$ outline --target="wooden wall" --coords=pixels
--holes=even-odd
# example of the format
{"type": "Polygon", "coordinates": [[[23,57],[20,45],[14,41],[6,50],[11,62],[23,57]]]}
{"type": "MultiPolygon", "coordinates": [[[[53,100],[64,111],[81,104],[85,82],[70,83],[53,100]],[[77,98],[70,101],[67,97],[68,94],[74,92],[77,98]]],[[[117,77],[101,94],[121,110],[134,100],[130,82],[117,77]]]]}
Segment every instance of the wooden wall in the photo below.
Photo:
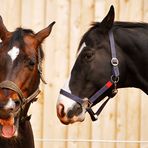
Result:
{"type": "Polygon", "coordinates": [[[76,52],[80,39],[84,32],[88,29],[91,22],[96,21],[101,21],[108,11],[111,4],[115,5],[115,13],[116,15],[115,20],[124,21],[133,21],[148,22],[148,0],[0,0],[0,14],[3,18],[4,22],[9,30],[12,31],[19,26],[33,29],[34,31],[38,31],[53,21],[56,21],[51,34],[46,40],[43,45],[45,54],[45,58],[43,65],[44,77],[49,84],[45,85],[41,83],[40,87],[42,90],[39,100],[31,106],[30,113],[33,115],[31,120],[36,141],[36,148],[114,148],[148,148],[148,143],[138,144],[140,143],[124,143],[102,142],[71,142],[73,141],[65,142],[59,140],[62,139],[89,139],[96,140],[94,139],[109,140],[148,140],[148,97],[138,89],[126,89],[120,90],[117,96],[109,102],[103,111],[98,121],[92,123],[88,115],[84,122],[66,126],[60,123],[56,115],[56,102],[59,90],[63,86],[64,82],[68,76],[72,65],[75,60],[76,52]],[[44,142],[39,140],[40,138],[45,140],[44,142]],[[50,142],[46,140],[50,138],[50,142]]]}

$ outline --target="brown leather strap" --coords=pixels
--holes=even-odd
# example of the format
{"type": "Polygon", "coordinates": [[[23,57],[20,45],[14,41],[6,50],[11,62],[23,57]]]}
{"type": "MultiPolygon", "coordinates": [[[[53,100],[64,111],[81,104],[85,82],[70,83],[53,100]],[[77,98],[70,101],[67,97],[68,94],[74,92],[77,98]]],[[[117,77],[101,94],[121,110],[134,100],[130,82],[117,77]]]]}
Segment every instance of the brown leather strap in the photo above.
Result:
{"type": "Polygon", "coordinates": [[[0,88],[4,88],[12,90],[18,93],[19,96],[22,102],[26,101],[25,100],[25,98],[21,90],[14,82],[7,80],[0,83],[0,88]]]}
{"type": "Polygon", "coordinates": [[[16,94],[17,92],[21,100],[22,104],[22,106],[23,106],[28,103],[30,102],[34,102],[34,100],[40,92],[40,91],[38,88],[33,94],[32,93],[29,97],[25,98],[22,91],[21,90],[14,82],[6,80],[6,81],[1,82],[0,84],[0,88],[4,88],[12,90],[16,92],[16,94]]]}

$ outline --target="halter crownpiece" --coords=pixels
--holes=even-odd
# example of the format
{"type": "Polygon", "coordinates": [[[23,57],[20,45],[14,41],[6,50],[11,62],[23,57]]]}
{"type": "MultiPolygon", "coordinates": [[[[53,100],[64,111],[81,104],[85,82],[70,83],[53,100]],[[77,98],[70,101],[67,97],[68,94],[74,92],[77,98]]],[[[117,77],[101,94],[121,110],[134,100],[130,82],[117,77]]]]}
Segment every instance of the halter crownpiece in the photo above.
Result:
{"type": "Polygon", "coordinates": [[[111,60],[112,70],[112,74],[110,80],[99,90],[92,96],[88,99],[88,98],[83,99],[68,92],[62,89],[60,90],[60,94],[61,94],[73,100],[78,103],[85,108],[88,113],[89,113],[92,120],[92,121],[96,121],[97,120],[99,115],[109,100],[117,94],[117,84],[119,80],[119,75],[120,75],[118,66],[119,62],[116,56],[116,51],[114,38],[112,29],[111,31],[110,29],[109,34],[109,38],[111,50],[111,56],[112,56],[111,60]],[[98,99],[100,103],[99,97],[103,94],[110,88],[113,86],[115,86],[114,87],[111,94],[108,97],[102,104],[98,110],[94,113],[94,111],[92,109],[93,104],[95,103],[98,99]],[[87,103],[88,105],[88,106],[86,105],[87,103]]]}

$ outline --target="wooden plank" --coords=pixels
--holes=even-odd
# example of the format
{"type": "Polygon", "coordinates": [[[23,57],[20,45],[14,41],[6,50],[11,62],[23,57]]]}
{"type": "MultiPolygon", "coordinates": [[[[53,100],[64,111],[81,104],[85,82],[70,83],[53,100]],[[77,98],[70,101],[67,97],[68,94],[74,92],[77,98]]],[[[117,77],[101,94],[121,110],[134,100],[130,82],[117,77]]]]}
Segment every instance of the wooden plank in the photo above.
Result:
{"type": "MultiPolygon", "coordinates": [[[[40,31],[44,26],[44,1],[40,0],[31,0],[33,1],[27,0],[22,0],[22,20],[21,18],[22,25],[23,27],[32,29],[33,30],[36,32],[40,31]]],[[[33,130],[34,136],[36,138],[41,138],[42,136],[42,132],[43,110],[43,93],[41,93],[37,102],[32,105],[29,111],[32,115],[31,122],[33,130]]],[[[42,148],[42,142],[36,142],[35,144],[36,148],[42,148]]],[[[41,86],[40,89],[42,89],[41,86]]]]}
{"type": "Polygon", "coordinates": [[[95,1],[95,9],[94,7],[95,11],[95,15],[94,13],[95,17],[94,15],[94,21],[99,22],[101,22],[105,16],[105,3],[106,5],[105,1],[95,1]]]}
{"type": "Polygon", "coordinates": [[[32,8],[33,10],[33,1],[27,0],[22,0],[21,3],[21,21],[22,27],[27,28],[33,28],[32,23],[33,13],[32,8]]]}
{"type": "MultiPolygon", "coordinates": [[[[147,108],[148,104],[148,98],[146,94],[142,92],[141,95],[141,115],[140,122],[141,120],[140,125],[140,140],[145,141],[143,140],[147,141],[148,139],[148,125],[147,127],[148,123],[148,116],[147,112],[148,112],[147,108]]],[[[143,17],[142,17],[144,22],[147,22],[148,20],[148,9],[147,5],[148,7],[148,2],[147,0],[143,0],[143,10],[142,8],[143,13],[143,17]]],[[[143,143],[139,146],[142,148],[148,147],[148,144],[147,143],[143,143]]]]}
{"type": "Polygon", "coordinates": [[[107,14],[109,10],[109,9],[111,6],[112,4],[114,6],[115,16],[115,21],[119,19],[119,4],[120,4],[119,0],[111,0],[109,1],[105,1],[105,7],[106,5],[105,9],[106,13],[104,14],[107,14]]]}
{"type": "MultiPolygon", "coordinates": [[[[148,100],[147,95],[145,93],[141,93],[141,115],[140,122],[141,120],[140,125],[140,132],[141,136],[140,134],[140,140],[145,141],[147,141],[148,139],[148,125],[147,127],[148,123],[148,119],[147,116],[148,116],[147,112],[148,100]]],[[[144,143],[140,145],[142,148],[144,147],[148,147],[148,144],[146,143],[144,143]]]]}
{"type": "MultiPolygon", "coordinates": [[[[81,14],[80,18],[81,18],[80,22],[81,32],[81,36],[87,31],[90,25],[94,20],[95,11],[94,7],[95,5],[95,1],[93,0],[85,1],[87,0],[82,0],[81,3],[81,14]]],[[[85,122],[81,123],[81,126],[78,127],[78,131],[79,133],[78,138],[83,139],[90,139],[91,137],[91,122],[90,118],[87,113],[86,116],[85,122]]],[[[91,147],[91,143],[87,142],[83,143],[78,143],[78,147],[81,148],[89,148],[91,147]]]]}
{"type": "MultiPolygon", "coordinates": [[[[91,139],[91,120],[88,114],[86,114],[86,116],[85,121],[84,121],[81,123],[80,124],[78,127],[78,135],[77,139],[87,139],[85,140],[90,139],[91,139]]],[[[78,148],[90,148],[91,147],[91,143],[89,142],[79,142],[78,144],[78,148]]]]}
{"type": "Polygon", "coordinates": [[[69,35],[70,35],[69,44],[69,73],[76,59],[76,56],[79,43],[82,35],[80,34],[81,32],[81,23],[80,25],[81,17],[81,1],[79,0],[71,0],[70,7],[70,16],[69,14],[70,20],[69,35]]]}
{"type": "Polygon", "coordinates": [[[148,22],[148,1],[147,0],[143,0],[143,10],[142,8],[143,12],[143,21],[148,22]]]}
{"type": "Polygon", "coordinates": [[[21,4],[20,0],[15,0],[17,1],[13,0],[11,1],[1,0],[1,3],[0,14],[2,17],[4,21],[4,23],[9,31],[13,31],[18,27],[20,26],[21,14],[21,9],[20,4],[21,4]],[[12,16],[12,12],[13,10],[13,14],[12,16]]]}
{"type": "MultiPolygon", "coordinates": [[[[135,89],[132,89],[128,90],[128,97],[127,110],[126,133],[126,140],[139,140],[140,132],[139,130],[140,126],[140,121],[139,123],[140,115],[140,94],[139,90],[135,89]]],[[[142,7],[142,1],[137,1],[137,3],[136,4],[134,0],[130,0],[132,1],[121,1],[120,4],[120,19],[124,21],[140,21],[142,17],[142,11],[141,13],[142,7]]],[[[139,146],[139,144],[126,144],[126,147],[129,148],[138,148],[139,146]]]]}
{"type": "MultiPolygon", "coordinates": [[[[44,110],[44,123],[45,121],[44,125],[44,137],[46,138],[57,139],[61,139],[66,138],[67,130],[67,126],[63,126],[58,119],[56,113],[56,104],[59,90],[62,87],[67,76],[68,71],[67,66],[68,68],[68,48],[69,44],[68,42],[69,34],[68,30],[69,26],[69,0],[65,0],[61,1],[62,0],[58,0],[54,2],[52,1],[47,1],[46,7],[46,9],[50,9],[49,11],[45,11],[51,13],[46,15],[47,18],[47,15],[52,16],[56,21],[54,32],[54,44],[52,44],[48,47],[53,47],[53,49],[49,49],[46,51],[47,57],[45,58],[51,58],[49,57],[53,56],[52,61],[50,60],[51,63],[47,63],[45,72],[46,76],[49,74],[48,78],[46,79],[50,82],[48,85],[45,89],[44,101],[45,99],[44,107],[46,107],[44,110]],[[49,55],[49,51],[51,51],[51,55],[49,55]]],[[[60,147],[58,148],[66,147],[66,142],[58,143],[50,143],[50,147],[55,148],[60,147]]],[[[44,143],[44,148],[49,147],[49,143],[44,143]]]]}
{"type": "MultiPolygon", "coordinates": [[[[128,93],[128,97],[127,112],[127,122],[126,131],[127,129],[126,136],[126,140],[139,140],[140,132],[140,120],[139,122],[140,116],[140,91],[139,93],[137,89],[130,89],[128,93]]],[[[130,148],[138,148],[139,146],[139,144],[129,144],[131,143],[125,145],[127,146],[125,147],[130,148]]]]}
{"type": "MultiPolygon", "coordinates": [[[[47,27],[52,21],[56,21],[56,23],[53,27],[52,31],[49,37],[45,40],[45,44],[44,55],[45,55],[44,60],[44,77],[47,83],[48,84],[44,86],[44,95],[43,100],[44,98],[43,111],[43,134],[42,138],[51,139],[55,138],[56,140],[55,131],[55,125],[56,113],[55,115],[56,110],[55,109],[56,103],[55,90],[55,86],[56,84],[54,83],[55,67],[54,68],[55,63],[54,59],[55,57],[55,53],[56,47],[55,49],[56,39],[56,35],[55,31],[57,26],[56,11],[57,7],[56,6],[56,1],[49,0],[44,4],[46,5],[45,12],[45,23],[47,27]]],[[[55,147],[55,143],[51,143],[45,142],[43,144],[43,148],[51,147],[55,147]]],[[[60,143],[57,143],[57,148],[59,144],[60,143]]]]}
{"type": "MultiPolygon", "coordinates": [[[[69,17],[70,21],[69,28],[69,37],[70,35],[69,42],[69,62],[68,60],[69,64],[69,68],[68,69],[70,75],[71,67],[72,69],[74,63],[76,59],[76,57],[78,45],[80,41],[81,35],[80,36],[81,28],[81,23],[80,25],[81,17],[80,18],[81,10],[81,1],[79,0],[71,0],[70,5],[70,10],[69,17]]],[[[69,125],[67,131],[67,138],[72,139],[77,139],[78,137],[78,126],[81,124],[72,124],[74,125],[69,125]]],[[[67,148],[76,148],[78,147],[78,143],[76,142],[67,142],[67,148]]]]}
{"type": "MultiPolygon", "coordinates": [[[[103,123],[104,115],[105,114],[101,113],[97,121],[93,122],[92,121],[91,128],[91,139],[100,139],[102,140],[104,138],[103,135],[104,124],[103,123]]],[[[103,19],[105,15],[105,1],[95,1],[95,12],[94,21],[97,22],[101,22],[103,19]]],[[[96,142],[92,142],[91,144],[91,148],[103,148],[103,143],[96,142]]],[[[93,106],[94,111],[96,111],[98,109],[99,105],[98,103],[94,108],[93,106]]]]}
{"type": "MultiPolygon", "coordinates": [[[[116,126],[116,99],[118,98],[114,97],[116,98],[111,99],[106,106],[102,113],[103,115],[103,132],[102,130],[103,134],[102,132],[103,136],[102,134],[103,139],[108,140],[112,140],[116,139],[116,130],[115,132],[116,126]]],[[[103,143],[103,148],[104,148],[108,147],[113,148],[115,147],[115,143],[103,143]]]]}
{"type": "Polygon", "coordinates": [[[82,0],[81,3],[81,22],[80,20],[81,28],[81,34],[84,34],[88,29],[88,28],[92,22],[93,22],[95,17],[94,18],[95,14],[95,10],[94,12],[95,5],[94,0],[88,0],[90,1],[82,0]]]}
{"type": "MultiPolygon", "coordinates": [[[[102,139],[108,140],[112,140],[116,139],[116,110],[117,100],[118,98],[116,97],[112,99],[111,99],[107,105],[103,112],[103,126],[102,135],[102,139]]],[[[104,18],[107,14],[109,10],[111,5],[114,5],[115,11],[115,12],[119,10],[116,10],[118,5],[118,1],[105,1],[105,13],[103,17],[104,18]]],[[[102,146],[104,148],[108,147],[113,148],[115,148],[116,143],[103,143],[102,146]]],[[[115,14],[117,17],[116,13],[115,14]]]]}
{"type": "MultiPolygon", "coordinates": [[[[127,94],[128,94],[126,89],[122,89],[120,90],[119,91],[117,97],[117,112],[116,119],[117,117],[116,121],[117,119],[116,124],[116,139],[119,140],[124,140],[122,141],[126,140],[126,126],[127,110],[127,102],[128,104],[127,94]]],[[[126,144],[124,143],[120,144],[122,143],[117,143],[116,146],[118,148],[126,148],[126,144]]]]}
{"type": "Polygon", "coordinates": [[[134,0],[126,1],[128,0],[122,0],[124,1],[120,1],[120,9],[119,7],[120,12],[120,16],[119,16],[122,21],[141,21],[142,17],[142,13],[141,9],[142,11],[142,6],[143,2],[141,1],[137,1],[137,2],[136,4],[134,0]]]}

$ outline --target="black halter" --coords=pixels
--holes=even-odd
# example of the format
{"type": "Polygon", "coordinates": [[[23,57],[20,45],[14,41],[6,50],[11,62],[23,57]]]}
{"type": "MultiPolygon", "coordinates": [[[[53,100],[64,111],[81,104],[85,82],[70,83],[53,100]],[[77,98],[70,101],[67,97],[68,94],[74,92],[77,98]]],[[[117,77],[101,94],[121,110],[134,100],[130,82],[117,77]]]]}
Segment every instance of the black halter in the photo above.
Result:
{"type": "Polygon", "coordinates": [[[92,96],[88,99],[89,98],[85,98],[83,99],[68,92],[62,89],[60,90],[60,94],[61,94],[73,100],[78,103],[82,106],[84,107],[85,102],[86,103],[90,105],[87,105],[86,110],[90,115],[92,120],[93,121],[97,120],[99,115],[109,100],[116,95],[117,91],[117,87],[116,86],[119,80],[119,70],[118,66],[119,62],[116,56],[115,42],[114,39],[113,32],[111,29],[109,32],[109,38],[111,50],[111,56],[112,56],[111,60],[112,70],[112,74],[110,80],[99,90],[92,96]],[[103,102],[99,109],[98,109],[95,114],[92,109],[91,109],[94,104],[95,101],[99,100],[99,97],[108,90],[112,85],[114,88],[111,95],[109,96],[108,96],[107,100],[103,102]]]}

